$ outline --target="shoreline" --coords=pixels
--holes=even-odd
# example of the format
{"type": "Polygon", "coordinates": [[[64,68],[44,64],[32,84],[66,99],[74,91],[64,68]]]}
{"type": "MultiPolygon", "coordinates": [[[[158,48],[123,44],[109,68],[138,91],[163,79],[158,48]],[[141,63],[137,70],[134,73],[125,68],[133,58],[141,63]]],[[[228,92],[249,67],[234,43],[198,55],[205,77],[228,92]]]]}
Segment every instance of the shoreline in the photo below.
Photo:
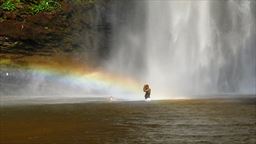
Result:
{"type": "Polygon", "coordinates": [[[138,100],[134,100],[116,99],[111,101],[108,97],[33,97],[20,98],[17,96],[10,99],[10,96],[6,96],[5,99],[1,96],[0,107],[5,107],[34,106],[61,105],[70,105],[91,104],[106,104],[111,103],[116,104],[116,103],[120,104],[129,103],[149,103],[153,104],[158,103],[206,103],[241,103],[256,104],[256,96],[254,95],[250,95],[246,97],[235,97],[229,98],[225,97],[217,98],[219,97],[213,98],[201,98],[181,99],[154,99],[149,102],[145,102],[145,100],[144,99],[138,100]]]}

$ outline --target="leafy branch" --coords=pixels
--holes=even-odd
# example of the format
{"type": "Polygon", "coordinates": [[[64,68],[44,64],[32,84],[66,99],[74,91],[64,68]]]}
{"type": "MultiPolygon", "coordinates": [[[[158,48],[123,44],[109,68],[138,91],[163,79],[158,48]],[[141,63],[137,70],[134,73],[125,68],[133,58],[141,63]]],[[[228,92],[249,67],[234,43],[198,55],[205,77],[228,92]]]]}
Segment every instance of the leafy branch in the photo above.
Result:
{"type": "Polygon", "coordinates": [[[43,0],[41,1],[37,4],[32,5],[31,9],[32,11],[32,13],[36,14],[43,11],[51,11],[53,10],[61,7],[61,5],[57,2],[53,0],[43,0]]]}
{"type": "MultiPolygon", "coordinates": [[[[14,1],[10,0],[5,0],[3,4],[0,6],[3,10],[12,11],[16,9],[16,3],[14,1]]],[[[18,2],[20,1],[15,1],[18,2]]]]}

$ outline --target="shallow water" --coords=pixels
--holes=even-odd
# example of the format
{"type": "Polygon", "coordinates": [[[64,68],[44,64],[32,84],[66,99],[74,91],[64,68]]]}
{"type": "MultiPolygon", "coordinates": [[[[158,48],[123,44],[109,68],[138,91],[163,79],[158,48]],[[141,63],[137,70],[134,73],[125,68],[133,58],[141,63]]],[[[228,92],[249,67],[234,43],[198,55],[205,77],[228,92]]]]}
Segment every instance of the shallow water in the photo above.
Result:
{"type": "Polygon", "coordinates": [[[80,143],[148,143],[171,143],[175,144],[186,143],[249,143],[253,144],[256,143],[256,106],[255,99],[246,99],[242,100],[184,100],[166,101],[136,102],[96,102],[73,104],[28,105],[13,106],[2,106],[0,111],[1,113],[1,143],[73,143],[71,144],[80,143]]]}

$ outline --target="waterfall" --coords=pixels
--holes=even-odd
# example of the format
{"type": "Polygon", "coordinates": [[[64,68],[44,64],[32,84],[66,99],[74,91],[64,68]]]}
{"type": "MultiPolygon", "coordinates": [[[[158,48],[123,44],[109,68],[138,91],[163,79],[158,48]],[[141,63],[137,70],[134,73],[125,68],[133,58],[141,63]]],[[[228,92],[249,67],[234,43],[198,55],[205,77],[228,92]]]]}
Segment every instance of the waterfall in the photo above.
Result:
{"type": "Polygon", "coordinates": [[[121,74],[125,74],[135,78],[142,83],[149,83],[152,88],[152,93],[157,97],[167,97],[171,98],[175,96],[215,95],[230,94],[238,95],[243,94],[256,94],[256,21],[256,15],[255,11],[256,7],[255,1],[246,0],[242,1],[235,1],[231,0],[227,1],[185,1],[171,0],[167,1],[153,0],[147,0],[143,1],[132,1],[129,5],[133,5],[133,9],[116,6],[114,9],[116,14],[115,17],[120,21],[115,21],[113,41],[112,58],[108,61],[107,68],[112,71],[121,74]],[[123,16],[121,11],[130,13],[123,16]]]}

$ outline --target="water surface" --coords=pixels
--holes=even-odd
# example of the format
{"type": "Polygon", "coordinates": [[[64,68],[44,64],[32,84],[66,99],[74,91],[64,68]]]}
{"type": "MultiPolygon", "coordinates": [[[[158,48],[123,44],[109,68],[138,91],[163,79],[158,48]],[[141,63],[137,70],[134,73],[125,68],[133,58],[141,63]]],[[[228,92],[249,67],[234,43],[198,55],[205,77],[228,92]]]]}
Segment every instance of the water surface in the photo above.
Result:
{"type": "Polygon", "coordinates": [[[1,106],[1,116],[0,120],[1,124],[1,132],[0,143],[42,143],[46,144],[51,143],[69,143],[73,144],[96,143],[145,143],[149,144],[162,143],[174,144],[187,143],[245,143],[254,144],[256,141],[256,106],[255,99],[237,99],[233,100],[187,100],[138,102],[95,102],[71,104],[49,104],[23,105],[1,106]]]}

